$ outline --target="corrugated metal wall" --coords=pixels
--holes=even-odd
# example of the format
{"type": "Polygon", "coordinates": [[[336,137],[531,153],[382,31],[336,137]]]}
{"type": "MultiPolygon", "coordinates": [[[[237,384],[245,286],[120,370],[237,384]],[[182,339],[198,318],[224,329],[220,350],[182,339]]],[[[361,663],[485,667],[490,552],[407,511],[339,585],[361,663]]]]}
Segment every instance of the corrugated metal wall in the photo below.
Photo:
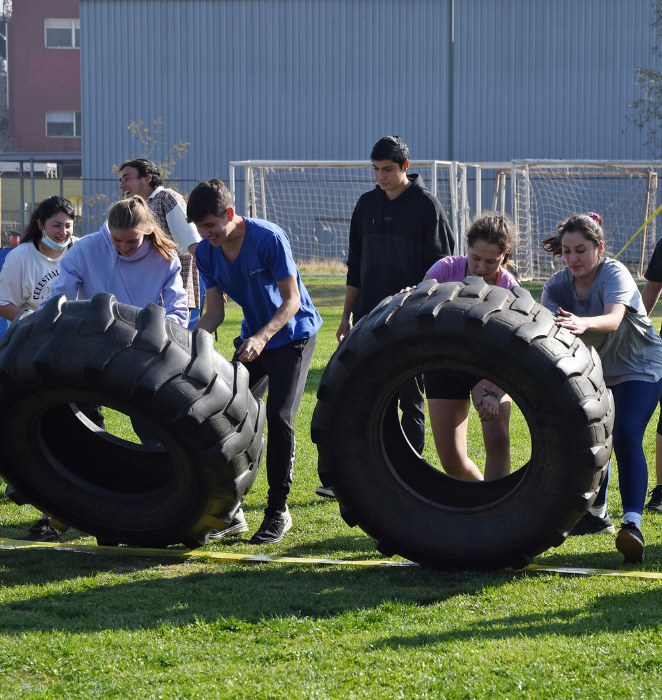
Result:
{"type": "MultiPolygon", "coordinates": [[[[130,121],[165,119],[168,142],[189,141],[189,152],[175,170],[178,178],[228,177],[228,161],[248,159],[366,159],[374,142],[385,133],[398,133],[409,143],[414,159],[448,158],[449,0],[106,0],[81,0],[84,178],[102,178],[137,147],[126,128],[130,121]]],[[[455,0],[453,158],[464,161],[508,161],[514,158],[640,159],[650,157],[641,134],[624,120],[629,104],[639,95],[633,79],[636,65],[653,65],[650,0],[455,0]]],[[[85,185],[86,196],[103,188],[102,183],[85,185]]]]}
{"type": "Polygon", "coordinates": [[[641,93],[635,86],[635,66],[661,64],[650,55],[656,38],[650,27],[652,13],[650,0],[467,0],[456,0],[455,87],[455,158],[461,160],[499,161],[517,159],[567,158],[572,159],[645,159],[650,157],[641,133],[624,120],[629,106],[641,93]]]}

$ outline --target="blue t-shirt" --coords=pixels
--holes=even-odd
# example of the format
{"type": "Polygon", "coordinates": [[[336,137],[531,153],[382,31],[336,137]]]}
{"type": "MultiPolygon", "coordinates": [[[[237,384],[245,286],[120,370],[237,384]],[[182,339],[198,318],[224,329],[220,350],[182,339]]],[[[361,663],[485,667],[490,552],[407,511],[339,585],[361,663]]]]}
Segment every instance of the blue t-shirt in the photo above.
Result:
{"type": "Polygon", "coordinates": [[[288,238],[281,228],[267,221],[245,218],[246,231],[241,248],[235,262],[227,263],[220,247],[215,248],[206,238],[195,249],[195,257],[200,276],[206,289],[218,287],[241,306],[244,314],[241,331],[242,341],[254,335],[270,321],[283,301],[277,282],[295,274],[301,300],[299,311],[266,344],[265,349],[272,349],[314,335],[322,324],[322,320],[300,278],[299,272],[293,260],[288,238]]]}

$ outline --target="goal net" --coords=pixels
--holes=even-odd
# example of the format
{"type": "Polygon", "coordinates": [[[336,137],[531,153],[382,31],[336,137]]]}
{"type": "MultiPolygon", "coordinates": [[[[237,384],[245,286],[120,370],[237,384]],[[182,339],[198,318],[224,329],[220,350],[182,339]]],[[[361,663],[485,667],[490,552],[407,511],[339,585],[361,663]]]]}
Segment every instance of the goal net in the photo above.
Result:
{"type": "MultiPolygon", "coordinates": [[[[641,163],[564,161],[542,162],[525,161],[512,163],[511,174],[513,219],[520,232],[519,244],[515,257],[521,279],[545,278],[564,267],[563,259],[556,259],[542,250],[542,239],[555,233],[557,223],[572,214],[595,212],[601,216],[605,235],[606,253],[615,256],[657,208],[657,168],[662,164],[654,162],[641,163]]],[[[656,220],[652,221],[619,257],[635,277],[642,277],[656,242],[656,220]]]]}
{"type": "MultiPolygon", "coordinates": [[[[360,196],[376,186],[370,161],[309,161],[244,161],[230,163],[230,189],[235,203],[240,202],[243,189],[244,215],[264,219],[279,225],[288,235],[294,258],[297,263],[324,261],[347,261],[350,223],[353,211],[360,196]]],[[[466,170],[462,164],[442,161],[412,161],[408,172],[420,174],[428,188],[442,203],[457,241],[463,238],[466,217],[461,213],[466,211],[466,170]]]]}

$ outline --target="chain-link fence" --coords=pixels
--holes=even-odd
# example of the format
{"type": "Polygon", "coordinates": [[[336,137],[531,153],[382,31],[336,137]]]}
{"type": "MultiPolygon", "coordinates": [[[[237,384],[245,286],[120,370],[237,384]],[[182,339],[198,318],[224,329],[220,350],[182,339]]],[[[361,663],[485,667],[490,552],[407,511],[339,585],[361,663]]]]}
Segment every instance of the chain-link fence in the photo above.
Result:
{"type": "MultiPolygon", "coordinates": [[[[376,186],[371,161],[244,161],[231,163],[231,189],[238,211],[245,215],[268,220],[279,225],[288,235],[294,258],[297,263],[339,260],[347,260],[349,233],[352,214],[359,198],[376,186]],[[244,174],[243,199],[239,194],[236,177],[244,174]]],[[[460,163],[441,161],[411,161],[409,172],[420,174],[426,186],[442,203],[457,241],[462,245],[465,219],[461,214],[466,202],[466,168],[460,163]]]]}
{"type": "MultiPolygon", "coordinates": [[[[75,235],[80,236],[98,230],[105,219],[110,205],[123,197],[116,178],[93,179],[71,178],[55,178],[44,172],[33,177],[4,176],[0,177],[0,248],[11,248],[16,246],[34,210],[42,200],[55,195],[63,196],[70,200],[76,209],[75,228],[75,235]]],[[[173,180],[165,183],[166,187],[176,189],[186,197],[199,180],[173,180]]]]}
{"type": "Polygon", "coordinates": [[[81,179],[60,179],[43,175],[35,178],[3,175],[0,179],[0,226],[1,248],[11,248],[16,246],[27,224],[34,209],[42,200],[55,195],[64,196],[74,204],[76,211],[75,235],[82,235],[82,222],[84,213],[81,179]]]}
{"type": "MultiPolygon", "coordinates": [[[[654,161],[633,163],[562,161],[467,164],[425,160],[411,166],[423,176],[426,184],[441,200],[457,239],[456,254],[464,254],[464,236],[472,216],[488,207],[510,214],[521,231],[520,244],[515,256],[522,278],[547,277],[560,265],[541,249],[541,239],[552,233],[558,220],[571,214],[592,211],[602,214],[609,252],[615,255],[657,205],[657,173],[662,164],[654,161]]],[[[289,235],[297,263],[346,259],[351,214],[359,197],[375,185],[369,162],[297,163],[245,161],[231,164],[231,179],[225,183],[232,189],[238,213],[267,219],[280,225],[289,235]]],[[[116,176],[100,179],[58,178],[46,171],[31,176],[3,175],[0,179],[0,248],[15,248],[35,206],[49,195],[66,196],[76,206],[76,236],[99,230],[112,203],[122,197],[116,176]]],[[[657,239],[657,226],[653,221],[620,258],[638,278],[643,272],[657,239]]],[[[199,181],[175,179],[164,183],[187,196],[199,181]]]]}

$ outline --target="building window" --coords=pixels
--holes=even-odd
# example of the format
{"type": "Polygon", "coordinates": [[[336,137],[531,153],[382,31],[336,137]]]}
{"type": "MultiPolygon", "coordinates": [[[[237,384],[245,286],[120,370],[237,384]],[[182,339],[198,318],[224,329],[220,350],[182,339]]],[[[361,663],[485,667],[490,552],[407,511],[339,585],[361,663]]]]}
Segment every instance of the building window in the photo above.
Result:
{"type": "Polygon", "coordinates": [[[51,137],[81,137],[81,111],[52,111],[46,113],[46,136],[51,137]]]}
{"type": "Polygon", "coordinates": [[[80,19],[45,19],[45,46],[48,48],[80,48],[80,19]]]}

